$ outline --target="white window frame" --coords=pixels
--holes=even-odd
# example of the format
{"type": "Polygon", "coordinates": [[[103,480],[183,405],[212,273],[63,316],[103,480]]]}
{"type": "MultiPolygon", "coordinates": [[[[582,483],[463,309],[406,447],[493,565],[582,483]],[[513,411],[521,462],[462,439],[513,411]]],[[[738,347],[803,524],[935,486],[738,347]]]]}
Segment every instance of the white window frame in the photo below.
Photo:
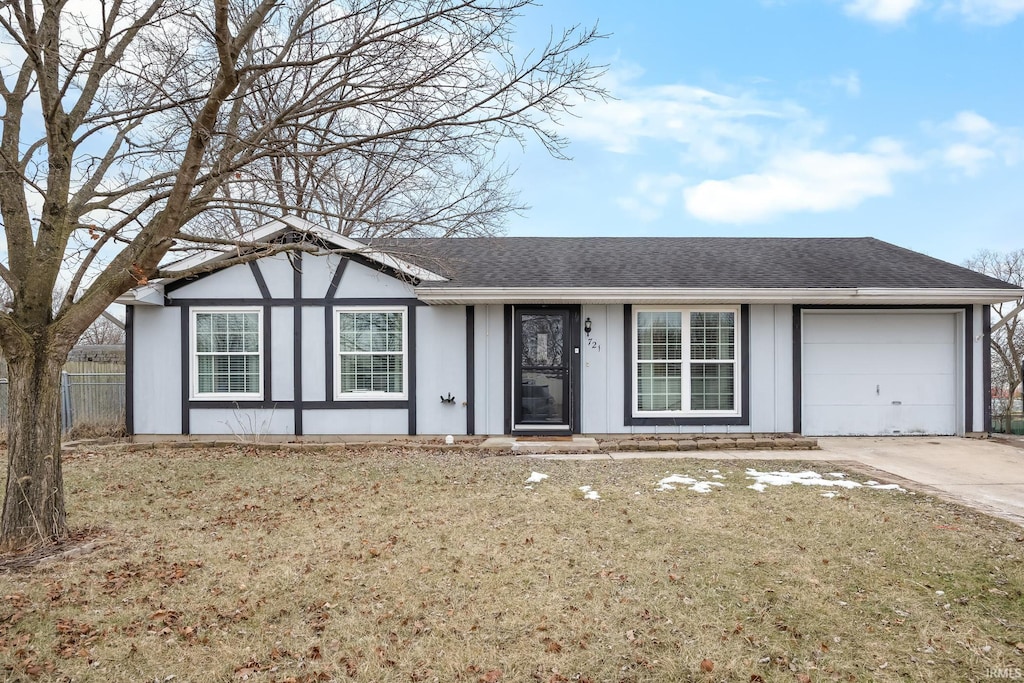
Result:
{"type": "Polygon", "coordinates": [[[189,312],[190,318],[189,332],[190,358],[190,398],[197,401],[232,400],[262,400],[265,377],[264,358],[264,328],[263,309],[259,307],[245,307],[218,306],[214,307],[191,307],[189,312]],[[257,313],[258,329],[258,342],[259,392],[199,392],[199,383],[198,354],[196,339],[198,315],[211,313],[257,313]]]}
{"type": "MultiPolygon", "coordinates": [[[[632,327],[631,355],[632,359],[632,415],[637,418],[682,417],[736,417],[741,415],[742,368],[741,329],[741,308],[737,306],[701,306],[687,307],[665,306],[634,306],[630,323],[632,327]],[[684,324],[682,331],[681,370],[681,401],[682,409],[678,411],[640,411],[639,403],[638,317],[640,313],[660,313],[681,313],[684,324]],[[702,363],[707,361],[690,359],[690,313],[734,313],[734,356],[731,362],[733,366],[733,409],[728,411],[718,410],[695,410],[691,408],[690,368],[693,363],[702,363]]],[[[717,364],[726,364],[731,361],[724,361],[717,364]]]]}
{"type": "MultiPolygon", "coordinates": [[[[408,399],[409,375],[409,351],[408,347],[409,333],[409,308],[404,306],[335,306],[333,310],[333,356],[334,400],[339,401],[402,401],[408,399]],[[344,312],[353,313],[400,313],[402,317],[402,392],[368,391],[342,392],[341,387],[340,313],[344,312]]],[[[369,352],[357,355],[375,355],[369,352]]]]}

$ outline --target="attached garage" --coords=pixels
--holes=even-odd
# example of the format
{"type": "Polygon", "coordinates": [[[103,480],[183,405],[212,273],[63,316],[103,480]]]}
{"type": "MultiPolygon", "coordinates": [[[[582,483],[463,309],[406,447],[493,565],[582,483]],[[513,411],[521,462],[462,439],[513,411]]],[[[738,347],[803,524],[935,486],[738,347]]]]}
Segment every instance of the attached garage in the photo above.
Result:
{"type": "Polygon", "coordinates": [[[907,435],[920,434],[951,435],[963,432],[963,363],[962,340],[964,327],[963,310],[905,309],[880,311],[803,310],[801,324],[802,432],[808,435],[907,435]]]}

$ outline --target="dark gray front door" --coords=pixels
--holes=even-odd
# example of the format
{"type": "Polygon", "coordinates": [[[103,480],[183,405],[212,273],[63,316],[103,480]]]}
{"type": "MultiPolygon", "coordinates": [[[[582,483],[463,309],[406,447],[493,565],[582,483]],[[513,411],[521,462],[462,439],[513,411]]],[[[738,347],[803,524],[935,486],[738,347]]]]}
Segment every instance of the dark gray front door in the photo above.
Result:
{"type": "Polygon", "coordinates": [[[574,316],[571,308],[515,308],[514,331],[513,425],[516,432],[573,432],[573,380],[574,354],[578,353],[578,344],[574,343],[574,316]]]}

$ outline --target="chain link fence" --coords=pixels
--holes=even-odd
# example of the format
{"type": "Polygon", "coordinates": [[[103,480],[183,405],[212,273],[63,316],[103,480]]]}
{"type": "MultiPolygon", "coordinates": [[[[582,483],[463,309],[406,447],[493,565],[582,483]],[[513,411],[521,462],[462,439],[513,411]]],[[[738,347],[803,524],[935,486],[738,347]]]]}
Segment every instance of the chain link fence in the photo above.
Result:
{"type": "MultiPolygon", "coordinates": [[[[116,435],[125,432],[125,372],[81,373],[62,372],[61,384],[61,403],[62,429],[64,434],[102,435],[116,435]]],[[[9,394],[7,378],[1,378],[0,383],[0,428],[6,427],[9,394]]]]}

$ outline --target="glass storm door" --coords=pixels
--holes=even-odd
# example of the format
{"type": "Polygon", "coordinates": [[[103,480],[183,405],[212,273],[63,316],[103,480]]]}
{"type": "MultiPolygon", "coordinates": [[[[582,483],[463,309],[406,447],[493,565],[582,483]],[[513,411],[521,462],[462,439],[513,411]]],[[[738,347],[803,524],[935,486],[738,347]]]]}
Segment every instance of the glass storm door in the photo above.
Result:
{"type": "Polygon", "coordinates": [[[514,330],[515,338],[513,416],[516,431],[543,430],[571,430],[571,379],[572,375],[571,312],[567,309],[542,309],[516,308],[514,330]]]}

